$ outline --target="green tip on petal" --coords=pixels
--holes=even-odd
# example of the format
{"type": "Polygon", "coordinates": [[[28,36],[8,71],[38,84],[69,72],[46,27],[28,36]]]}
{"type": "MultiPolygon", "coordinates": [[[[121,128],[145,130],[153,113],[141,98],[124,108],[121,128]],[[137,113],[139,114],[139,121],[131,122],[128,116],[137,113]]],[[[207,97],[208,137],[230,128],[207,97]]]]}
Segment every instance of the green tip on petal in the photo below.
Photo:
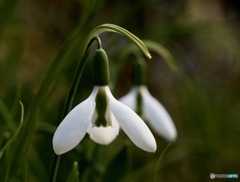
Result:
{"type": "Polygon", "coordinates": [[[104,127],[111,126],[111,117],[109,112],[108,114],[108,105],[109,105],[107,96],[105,90],[101,89],[100,88],[97,94],[95,99],[96,105],[97,119],[96,117],[95,125],[98,127],[102,126],[104,127]]]}

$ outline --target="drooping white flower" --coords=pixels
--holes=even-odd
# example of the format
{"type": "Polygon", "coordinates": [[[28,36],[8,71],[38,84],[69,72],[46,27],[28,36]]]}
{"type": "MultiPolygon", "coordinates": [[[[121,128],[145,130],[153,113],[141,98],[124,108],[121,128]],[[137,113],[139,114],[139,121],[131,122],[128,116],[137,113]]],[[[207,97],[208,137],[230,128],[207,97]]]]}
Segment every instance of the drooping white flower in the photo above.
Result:
{"type": "Polygon", "coordinates": [[[174,124],[171,118],[161,103],[152,96],[145,85],[135,85],[126,95],[118,100],[137,112],[140,112],[137,110],[140,110],[142,116],[147,120],[149,124],[156,133],[161,136],[168,141],[172,142],[175,141],[175,140],[177,136],[177,132],[174,124]]]}
{"type": "Polygon", "coordinates": [[[116,100],[113,96],[108,86],[94,86],[94,89],[89,97],[74,108],[72,110],[64,119],[58,127],[54,135],[53,140],[53,146],[55,153],[59,155],[64,153],[74,148],[82,140],[86,133],[89,134],[91,139],[100,144],[106,145],[110,143],[115,139],[119,132],[119,127],[121,127],[135,145],[144,150],[150,152],[155,152],[156,148],[156,142],[151,132],[147,126],[141,118],[133,111],[128,107],[116,100]]]}
{"type": "MultiPolygon", "coordinates": [[[[144,150],[150,152],[155,152],[156,148],[156,142],[150,130],[141,118],[133,111],[131,109],[115,99],[112,94],[108,86],[110,80],[108,60],[107,55],[103,49],[101,48],[96,50],[93,60],[93,73],[94,89],[88,98],[74,108],[70,112],[62,121],[56,131],[53,138],[53,147],[56,154],[62,154],[74,148],[82,140],[86,133],[88,133],[91,139],[97,143],[106,145],[112,142],[117,136],[121,127],[123,130],[129,137],[135,145],[144,150]]],[[[98,47],[102,47],[100,43],[98,47]]]]}

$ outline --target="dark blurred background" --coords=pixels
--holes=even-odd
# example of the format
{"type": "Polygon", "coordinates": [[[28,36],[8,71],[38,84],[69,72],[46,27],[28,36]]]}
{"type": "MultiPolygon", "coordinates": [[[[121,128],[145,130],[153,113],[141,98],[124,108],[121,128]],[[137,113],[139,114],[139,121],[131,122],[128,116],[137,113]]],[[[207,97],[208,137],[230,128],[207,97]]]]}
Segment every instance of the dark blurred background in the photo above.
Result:
{"type": "MultiPolygon", "coordinates": [[[[39,123],[50,123],[53,128],[58,125],[66,96],[69,87],[85,40],[89,32],[95,27],[104,23],[112,23],[123,27],[133,33],[141,39],[151,39],[165,46],[174,57],[178,68],[177,71],[172,71],[161,57],[152,52],[153,59],[147,63],[149,70],[148,86],[150,91],[166,108],[175,122],[178,132],[178,139],[167,150],[157,176],[160,181],[181,181],[185,182],[204,181],[212,181],[209,177],[210,173],[221,174],[240,174],[240,145],[239,141],[240,133],[240,37],[240,2],[236,0],[136,0],[131,1],[123,0],[119,1],[55,0],[0,0],[0,84],[1,114],[4,107],[9,108],[14,117],[17,117],[17,103],[20,99],[24,104],[26,113],[31,112],[30,103],[36,94],[47,71],[52,62],[63,46],[72,36],[76,31],[80,32],[76,48],[68,58],[63,68],[57,77],[53,77],[54,83],[48,93],[47,100],[38,117],[39,123]]],[[[156,161],[167,144],[163,139],[155,135],[159,147],[155,154],[147,154],[133,147],[132,171],[126,176],[127,181],[146,181],[153,175],[156,161]]],[[[130,41],[115,34],[107,33],[101,36],[104,47],[109,56],[111,68],[114,70],[119,64],[118,56],[130,41]]],[[[33,143],[42,154],[43,166],[48,166],[46,171],[50,171],[49,162],[52,156],[51,139],[52,135],[43,135],[39,129],[36,133],[33,143]],[[51,150],[46,152],[47,145],[51,150]]],[[[75,101],[75,105],[88,96],[92,88],[90,63],[87,63],[75,101]]],[[[123,80],[114,94],[118,98],[127,92],[131,85],[127,75],[122,75],[123,80]]],[[[2,121],[0,132],[4,133],[10,126],[5,126],[2,121]]],[[[73,153],[66,156],[65,160],[72,160],[77,153],[73,153]]],[[[118,145],[113,143],[106,149],[110,153],[115,150],[110,148],[118,145]]],[[[105,154],[99,160],[100,165],[106,155],[110,158],[115,154],[105,154]]],[[[83,171],[85,163],[79,159],[79,166],[83,171]]],[[[213,181],[224,181],[227,179],[216,179],[213,181]]],[[[113,70],[110,76],[115,79],[113,70]]],[[[126,138],[122,133],[120,137],[126,138]]],[[[2,113],[1,119],[5,118],[2,113]]]]}

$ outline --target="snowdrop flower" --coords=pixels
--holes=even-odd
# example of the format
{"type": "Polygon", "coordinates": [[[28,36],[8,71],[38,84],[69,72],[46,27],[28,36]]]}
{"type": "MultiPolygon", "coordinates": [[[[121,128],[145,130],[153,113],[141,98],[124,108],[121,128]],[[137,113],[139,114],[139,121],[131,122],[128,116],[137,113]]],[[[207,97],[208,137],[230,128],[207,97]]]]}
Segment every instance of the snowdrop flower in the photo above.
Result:
{"type": "Polygon", "coordinates": [[[116,100],[113,96],[108,86],[109,82],[109,72],[107,56],[103,49],[98,49],[95,54],[93,61],[94,83],[95,85],[92,92],[89,97],[74,108],[70,112],[63,120],[58,127],[53,138],[53,147],[56,154],[60,155],[72,149],[79,144],[79,143],[84,137],[87,132],[92,140],[99,144],[106,145],[112,142],[117,136],[121,127],[135,145],[144,150],[150,152],[155,152],[156,148],[156,142],[150,130],[141,118],[133,111],[130,108],[116,100]]]}
{"type": "Polygon", "coordinates": [[[177,135],[177,132],[174,124],[171,118],[165,109],[160,102],[151,95],[145,84],[146,80],[145,75],[145,68],[143,62],[138,62],[135,66],[135,70],[134,83],[135,85],[126,95],[119,99],[119,101],[123,103],[132,109],[146,120],[154,131],[165,139],[170,142],[172,142],[176,139],[177,135]]]}

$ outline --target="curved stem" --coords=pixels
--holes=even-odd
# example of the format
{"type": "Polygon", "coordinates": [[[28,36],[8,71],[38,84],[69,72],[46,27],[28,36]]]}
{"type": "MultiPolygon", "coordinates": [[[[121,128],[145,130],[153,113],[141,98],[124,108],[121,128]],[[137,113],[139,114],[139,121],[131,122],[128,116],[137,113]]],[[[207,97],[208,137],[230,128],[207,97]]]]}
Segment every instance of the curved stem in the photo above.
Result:
{"type": "Polygon", "coordinates": [[[21,109],[21,116],[20,123],[16,131],[12,137],[0,151],[0,160],[4,152],[12,143],[16,138],[18,135],[22,127],[24,118],[24,107],[21,101],[18,103],[20,103],[21,109]]]}
{"type": "Polygon", "coordinates": [[[96,41],[98,46],[98,49],[102,48],[102,44],[100,38],[98,37],[93,37],[89,43],[90,46],[92,43],[92,42],[96,41]]]}
{"type": "Polygon", "coordinates": [[[91,48],[94,41],[97,41],[98,45],[98,47],[101,47],[101,42],[99,38],[97,37],[93,37],[89,42],[87,45],[86,50],[83,54],[82,58],[81,58],[77,67],[77,69],[74,76],[72,84],[71,84],[69,92],[67,97],[63,114],[62,119],[66,116],[71,109],[72,107],[72,103],[73,101],[78,87],[82,74],[84,68],[88,57],[90,52],[90,48],[91,48]]]}
{"type": "Polygon", "coordinates": [[[158,181],[157,180],[157,174],[158,170],[160,167],[161,164],[162,166],[163,158],[164,156],[166,151],[169,147],[171,144],[170,142],[164,149],[160,155],[160,156],[157,162],[155,170],[155,173],[153,181],[154,182],[158,181]]]}
{"type": "MultiPolygon", "coordinates": [[[[100,35],[101,33],[106,32],[112,32],[120,34],[126,37],[134,43],[142,52],[147,58],[151,59],[151,56],[148,50],[148,49],[144,43],[137,37],[133,34],[127,30],[119,26],[112,24],[103,24],[93,29],[90,33],[87,39],[87,43],[88,42],[94,37],[96,37],[100,35]]],[[[86,46],[83,50],[85,53],[85,51],[87,48],[86,46]]]]}

